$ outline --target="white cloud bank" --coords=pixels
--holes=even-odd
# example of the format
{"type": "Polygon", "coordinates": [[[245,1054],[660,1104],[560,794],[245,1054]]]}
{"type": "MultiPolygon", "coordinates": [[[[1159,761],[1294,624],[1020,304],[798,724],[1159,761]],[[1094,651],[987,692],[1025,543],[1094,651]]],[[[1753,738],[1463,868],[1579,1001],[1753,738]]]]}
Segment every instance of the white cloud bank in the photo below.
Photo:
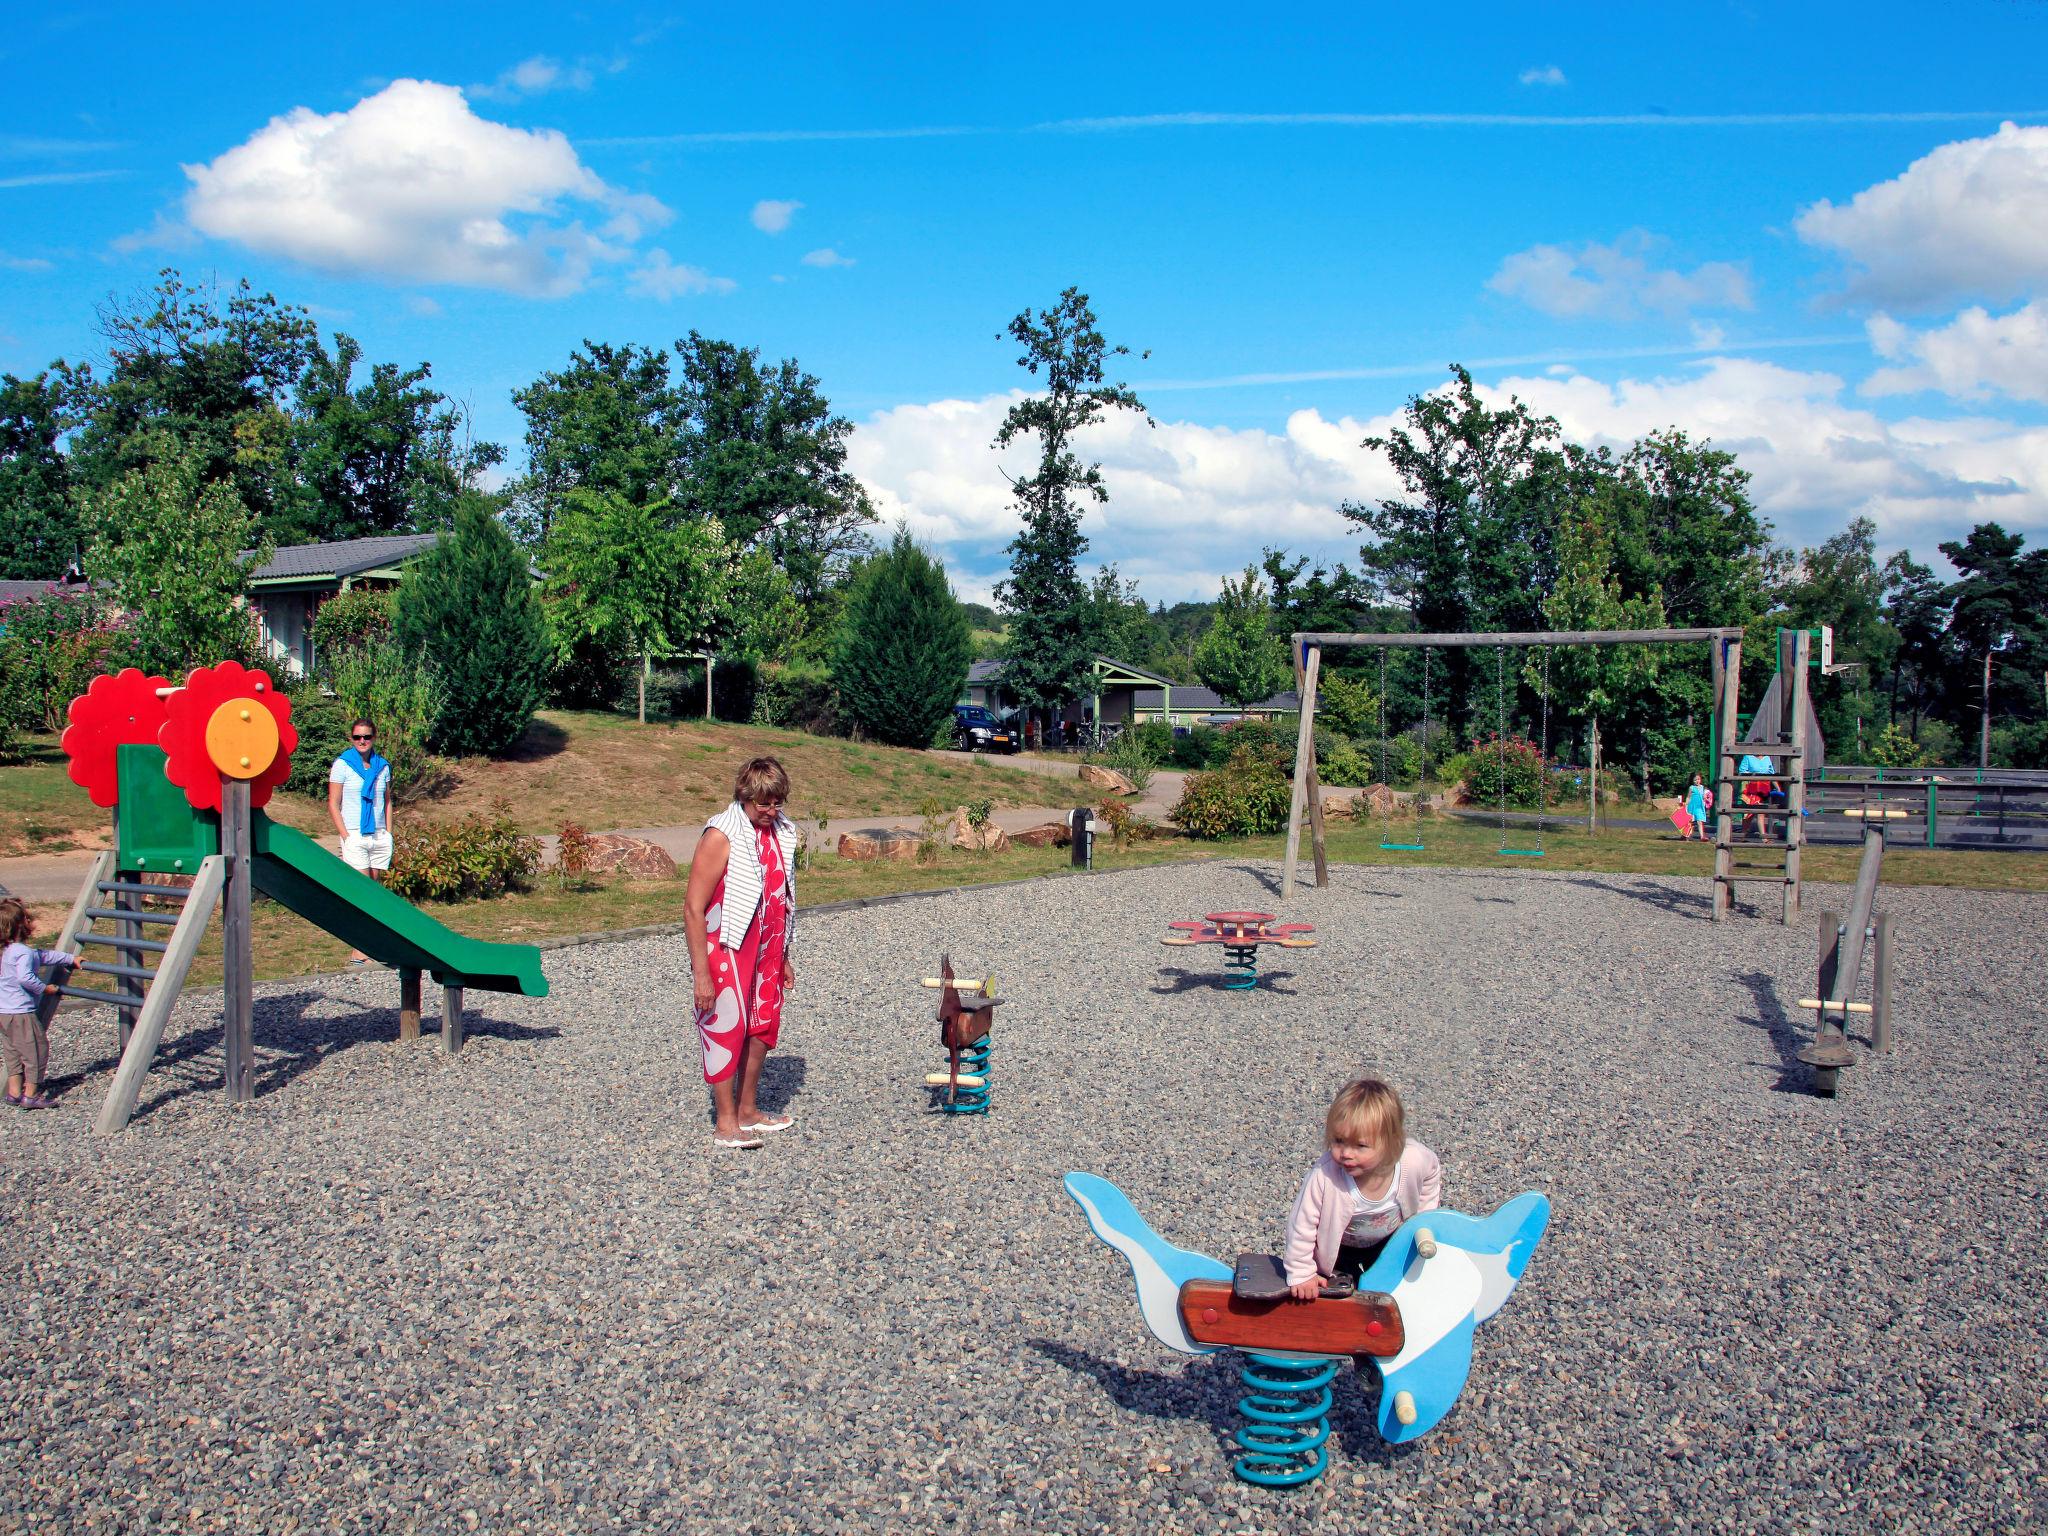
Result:
{"type": "Polygon", "coordinates": [[[401,79],[346,111],[323,115],[302,107],[273,119],[245,142],[203,165],[187,165],[186,219],[200,233],[326,270],[406,282],[459,284],[544,296],[572,293],[584,286],[596,264],[623,261],[644,229],[666,223],[671,215],[656,199],[612,188],[582,164],[567,138],[557,131],[516,129],[475,116],[458,87],[401,79]],[[596,233],[562,210],[578,203],[604,219],[596,233]]]}
{"type": "MultiPolygon", "coordinates": [[[[1871,516],[1887,549],[1909,545],[1931,560],[1934,544],[1989,518],[2036,538],[2048,530],[2048,429],[1985,418],[1888,421],[1844,401],[1845,382],[1836,375],[1787,369],[1754,359],[1718,357],[1675,377],[1607,382],[1581,375],[1502,377],[1480,391],[1496,406],[1515,394],[1581,442],[1621,446],[1671,425],[1732,452],[1753,476],[1751,493],[1781,541],[1808,546],[1837,532],[1852,516],[1871,516]]],[[[1150,600],[1214,596],[1222,578],[1273,545],[1330,558],[1354,558],[1360,531],[1337,514],[1340,502],[1380,499],[1399,490],[1390,466],[1359,443],[1397,423],[1397,412],[1363,420],[1304,409],[1290,414],[1281,432],[1163,421],[1154,429],[1128,414],[1090,429],[1076,444],[1084,460],[1101,461],[1112,499],[1083,516],[1093,562],[1116,562],[1150,600]]],[[[1015,394],[901,406],[869,417],[851,438],[849,465],[868,488],[885,523],[900,519],[946,557],[962,595],[984,597],[1003,572],[1017,520],[1002,471],[1027,468],[1027,452],[999,458],[989,445],[1015,394]]]]}
{"type": "Polygon", "coordinates": [[[1867,322],[1871,343],[1880,356],[1901,366],[1881,369],[1862,382],[1861,392],[1872,397],[1931,389],[1966,400],[1983,400],[1995,394],[2048,405],[2048,303],[2036,300],[2007,315],[1995,316],[1980,307],[1967,308],[1946,326],[1918,332],[1881,313],[1867,322]]]}
{"type": "Polygon", "coordinates": [[[1688,272],[1652,264],[1667,242],[1645,231],[1633,229],[1608,246],[1593,241],[1577,248],[1540,244],[1506,258],[1486,286],[1553,317],[1632,320],[1645,313],[1682,314],[1699,309],[1750,309],[1753,305],[1749,276],[1744,266],[1725,262],[1707,262],[1688,272]]]}
{"type": "Polygon", "coordinates": [[[1822,200],[1798,215],[1796,230],[1810,244],[1835,251],[1857,268],[1848,281],[1850,294],[1873,302],[1917,306],[1971,298],[2002,302],[2048,290],[2048,127],[2020,127],[2007,121],[1994,136],[1946,143],[1915,162],[1897,177],[1858,192],[1846,205],[1822,200]]]}

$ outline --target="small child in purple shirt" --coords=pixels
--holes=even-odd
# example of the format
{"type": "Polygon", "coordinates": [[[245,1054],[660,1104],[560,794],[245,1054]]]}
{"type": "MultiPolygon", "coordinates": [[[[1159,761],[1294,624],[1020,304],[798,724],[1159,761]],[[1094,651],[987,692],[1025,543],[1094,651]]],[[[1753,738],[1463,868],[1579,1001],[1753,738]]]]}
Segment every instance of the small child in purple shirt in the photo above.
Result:
{"type": "Polygon", "coordinates": [[[0,975],[0,1059],[5,1061],[7,1103],[25,1109],[49,1108],[53,1101],[39,1091],[48,1056],[47,1032],[36,1010],[47,986],[37,973],[41,966],[76,967],[79,957],[62,951],[37,949],[26,942],[33,934],[35,921],[19,899],[0,899],[0,975]]]}

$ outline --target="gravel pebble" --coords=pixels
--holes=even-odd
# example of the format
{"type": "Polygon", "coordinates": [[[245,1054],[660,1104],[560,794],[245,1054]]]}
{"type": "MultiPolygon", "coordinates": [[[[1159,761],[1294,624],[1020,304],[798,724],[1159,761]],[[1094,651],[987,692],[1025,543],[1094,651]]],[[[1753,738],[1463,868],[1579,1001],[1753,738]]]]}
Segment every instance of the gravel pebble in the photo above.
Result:
{"type": "MultiPolygon", "coordinates": [[[[98,1139],[89,1128],[112,1071],[108,1016],[66,1013],[53,1035],[58,1110],[0,1119],[0,1256],[15,1355],[0,1380],[0,1529],[102,1531],[1219,1531],[1836,1531],[2029,1530],[2048,1524],[2042,1187],[2048,906],[2038,896],[1917,888],[1883,893],[1897,921],[1895,1050],[1846,1071],[1838,1100],[1812,1098],[1794,1061],[1816,954],[1811,922],[1707,921],[1705,883],[1595,874],[1343,868],[1287,914],[1319,925],[1318,949],[1266,952],[1255,993],[1221,991],[1219,951],[1162,949],[1168,920],[1274,901],[1271,866],[1223,861],[952,895],[801,921],[798,988],[764,1096],[799,1122],[753,1155],[713,1152],[678,940],[657,937],[550,953],[547,1000],[471,993],[467,1050],[396,1044],[396,978],[379,970],[259,988],[257,1101],[233,1110],[221,1099],[216,993],[182,1003],[129,1133],[98,1139]],[[1219,1256],[1275,1246],[1334,1088],[1368,1070],[1402,1087],[1413,1131],[1444,1157],[1449,1203],[1478,1213],[1525,1187],[1549,1192],[1555,1220],[1514,1301],[1482,1331],[1464,1399],[1431,1437],[1394,1451],[1373,1432],[1364,1380],[1339,1378],[1331,1474],[1305,1491],[1256,1491],[1229,1475],[1238,1356],[1178,1357],[1143,1331],[1123,1262],[1096,1241],[1058,1183],[1070,1167],[1111,1176],[1169,1239],[1219,1256]],[[941,950],[999,982],[993,1115],[932,1115],[921,1077],[942,1062],[924,976],[941,950]]],[[[1807,906],[1847,905],[1843,889],[1811,886],[1807,906]]]]}

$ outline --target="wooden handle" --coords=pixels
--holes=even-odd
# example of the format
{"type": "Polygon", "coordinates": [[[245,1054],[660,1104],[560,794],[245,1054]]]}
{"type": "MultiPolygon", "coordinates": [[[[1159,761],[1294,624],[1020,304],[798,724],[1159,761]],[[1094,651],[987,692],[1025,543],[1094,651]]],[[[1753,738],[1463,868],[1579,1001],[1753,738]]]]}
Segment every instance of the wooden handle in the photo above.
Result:
{"type": "Polygon", "coordinates": [[[1434,1258],[1438,1251],[1437,1242],[1432,1231],[1427,1228],[1419,1228],[1415,1235],[1415,1245],[1418,1256],[1426,1260],[1434,1258]]]}
{"type": "Polygon", "coordinates": [[[987,979],[955,979],[950,983],[942,978],[922,978],[922,986],[929,989],[941,989],[949,985],[959,991],[979,991],[991,989],[992,983],[987,979]]]}
{"type": "Polygon", "coordinates": [[[1411,1426],[1417,1421],[1418,1411],[1412,1394],[1406,1390],[1396,1393],[1394,1401],[1394,1415],[1398,1422],[1404,1426],[1411,1426]]]}
{"type": "Polygon", "coordinates": [[[927,1087],[944,1087],[956,1084],[960,1087],[978,1089],[986,1085],[982,1077],[965,1073],[960,1074],[956,1079],[946,1072],[928,1073],[925,1080],[927,1087]]]}
{"type": "Polygon", "coordinates": [[[1798,1006],[1805,1008],[1846,1010],[1853,1013],[1869,1014],[1873,1012],[1873,1004],[1857,1002],[1838,1003],[1815,998],[1799,999],[1798,1006]]]}

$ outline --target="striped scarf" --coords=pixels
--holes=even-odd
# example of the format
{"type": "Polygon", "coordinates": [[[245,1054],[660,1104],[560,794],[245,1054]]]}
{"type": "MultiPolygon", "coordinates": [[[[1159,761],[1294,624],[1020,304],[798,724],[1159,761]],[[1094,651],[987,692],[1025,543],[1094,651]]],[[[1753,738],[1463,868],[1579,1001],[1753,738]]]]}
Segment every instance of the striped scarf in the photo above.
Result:
{"type": "MultiPolygon", "coordinates": [[[[736,801],[706,823],[707,829],[716,829],[726,836],[730,845],[719,929],[722,945],[733,952],[741,948],[763,897],[764,875],[757,844],[758,830],[748,817],[745,808],[736,801]]],[[[779,814],[774,829],[788,886],[791,910],[788,932],[794,933],[794,858],[798,831],[788,817],[779,814]]]]}

